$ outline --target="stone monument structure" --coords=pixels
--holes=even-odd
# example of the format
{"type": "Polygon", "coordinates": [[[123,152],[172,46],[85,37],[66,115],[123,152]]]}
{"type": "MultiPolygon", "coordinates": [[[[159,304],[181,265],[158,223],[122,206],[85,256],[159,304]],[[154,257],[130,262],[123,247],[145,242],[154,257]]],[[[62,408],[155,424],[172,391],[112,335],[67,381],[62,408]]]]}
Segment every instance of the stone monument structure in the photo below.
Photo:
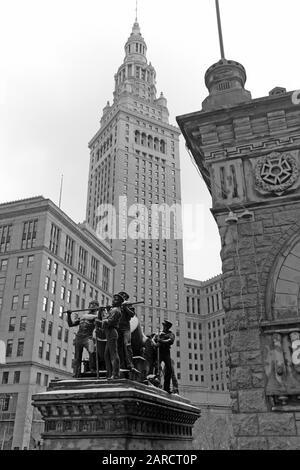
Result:
{"type": "Polygon", "coordinates": [[[76,379],[52,381],[47,391],[33,396],[33,405],[38,408],[45,422],[45,431],[43,435],[44,450],[167,450],[190,449],[192,445],[192,431],[193,425],[200,415],[199,409],[191,405],[189,401],[178,396],[170,396],[163,390],[126,379],[122,379],[111,381],[105,380],[76,379]]]}
{"type": "Polygon", "coordinates": [[[226,60],[223,52],[221,60],[210,67],[206,72],[205,82],[210,94],[203,102],[201,111],[177,117],[177,121],[185,138],[188,147],[212,196],[212,213],[217,223],[222,243],[223,291],[227,348],[229,354],[230,382],[235,440],[235,447],[239,449],[300,449],[300,320],[299,312],[300,284],[300,107],[294,94],[280,87],[273,88],[267,97],[252,99],[250,92],[245,89],[246,73],[243,65],[231,60],[226,60]]]}

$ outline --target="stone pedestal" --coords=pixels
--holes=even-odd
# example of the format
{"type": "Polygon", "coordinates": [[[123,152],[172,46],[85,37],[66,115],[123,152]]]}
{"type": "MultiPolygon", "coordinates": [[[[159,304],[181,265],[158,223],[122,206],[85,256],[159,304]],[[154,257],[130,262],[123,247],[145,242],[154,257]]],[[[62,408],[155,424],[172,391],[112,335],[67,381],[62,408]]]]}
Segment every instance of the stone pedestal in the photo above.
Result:
{"type": "Polygon", "coordinates": [[[33,405],[38,408],[45,422],[45,431],[43,435],[45,450],[186,450],[192,448],[192,429],[195,422],[200,417],[200,410],[194,406],[187,400],[176,395],[170,395],[162,390],[125,379],[114,381],[81,379],[52,381],[47,391],[33,396],[33,405]]]}

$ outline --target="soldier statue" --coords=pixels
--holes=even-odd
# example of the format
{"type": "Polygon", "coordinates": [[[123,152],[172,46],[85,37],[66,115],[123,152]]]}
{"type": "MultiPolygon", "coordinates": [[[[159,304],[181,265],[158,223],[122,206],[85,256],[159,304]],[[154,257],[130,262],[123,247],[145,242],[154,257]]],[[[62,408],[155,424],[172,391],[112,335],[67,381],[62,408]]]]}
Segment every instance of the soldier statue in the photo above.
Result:
{"type": "Polygon", "coordinates": [[[98,328],[103,328],[105,332],[106,339],[106,343],[104,355],[105,362],[107,375],[107,379],[118,379],[120,376],[120,361],[117,344],[118,342],[118,332],[119,324],[121,316],[121,306],[123,302],[123,297],[118,294],[114,294],[113,297],[112,306],[108,313],[108,317],[102,321],[98,319],[96,320],[96,324],[98,328]]]}
{"type": "Polygon", "coordinates": [[[123,298],[123,302],[121,308],[121,317],[118,330],[118,351],[120,358],[120,362],[121,368],[124,368],[134,372],[139,372],[134,368],[133,361],[133,353],[131,343],[131,337],[130,320],[136,315],[134,307],[128,302],[129,296],[126,292],[119,292],[119,295],[123,298]]]}
{"type": "Polygon", "coordinates": [[[166,320],[162,322],[163,327],[163,331],[157,335],[154,339],[158,347],[159,351],[159,362],[158,366],[160,367],[161,362],[164,362],[165,366],[164,373],[164,383],[163,388],[166,392],[171,393],[170,386],[171,379],[172,375],[172,366],[170,352],[171,345],[174,343],[175,337],[174,333],[169,329],[172,327],[172,323],[166,320]]]}
{"type": "Polygon", "coordinates": [[[95,350],[95,346],[93,337],[93,333],[95,326],[95,320],[97,317],[97,312],[99,308],[99,303],[95,299],[89,303],[89,312],[84,314],[79,318],[73,321],[71,315],[72,313],[71,309],[67,311],[67,322],[69,327],[79,326],[75,339],[74,377],[78,378],[81,374],[81,365],[83,349],[85,348],[89,354],[89,367],[91,372],[95,372],[96,366],[95,350]]]}

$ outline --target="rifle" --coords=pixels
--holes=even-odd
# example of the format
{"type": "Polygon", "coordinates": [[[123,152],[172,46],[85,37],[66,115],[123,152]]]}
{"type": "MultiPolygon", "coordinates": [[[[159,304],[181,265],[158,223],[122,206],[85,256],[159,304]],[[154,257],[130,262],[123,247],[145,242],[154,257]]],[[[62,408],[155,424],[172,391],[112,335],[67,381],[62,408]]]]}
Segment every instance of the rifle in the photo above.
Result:
{"type": "MultiPolygon", "coordinates": [[[[103,306],[95,308],[82,309],[72,310],[72,313],[83,312],[92,311],[90,310],[97,312],[95,311],[100,311],[105,309],[109,310],[113,307],[110,305],[106,305],[108,306],[103,306]]],[[[126,303],[125,306],[131,306],[140,304],[144,304],[144,301],[137,301],[139,302],[134,302],[126,303]]],[[[61,312],[64,314],[71,310],[67,310],[69,311],[65,311],[61,312]]],[[[122,307],[122,304],[121,305],[122,307]]]]}

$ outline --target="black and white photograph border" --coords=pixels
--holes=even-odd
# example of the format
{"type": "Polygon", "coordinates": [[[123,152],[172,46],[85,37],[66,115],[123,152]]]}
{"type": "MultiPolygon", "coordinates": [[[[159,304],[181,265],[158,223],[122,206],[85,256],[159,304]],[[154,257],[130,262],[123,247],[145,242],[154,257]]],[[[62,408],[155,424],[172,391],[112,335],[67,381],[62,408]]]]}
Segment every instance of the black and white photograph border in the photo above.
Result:
{"type": "Polygon", "coordinates": [[[66,0],[1,0],[0,114],[0,153],[2,160],[0,203],[0,447],[1,451],[26,450],[80,450],[104,452],[101,464],[124,464],[133,468],[139,463],[197,465],[200,450],[298,450],[300,446],[300,322],[299,318],[300,278],[300,77],[296,52],[299,9],[298,0],[287,0],[284,5],[278,0],[189,0],[184,4],[177,0],[89,0],[85,2],[66,0]],[[136,458],[140,451],[149,451],[150,462],[136,458]],[[128,451],[128,460],[118,460],[118,453],[128,451]]]}

